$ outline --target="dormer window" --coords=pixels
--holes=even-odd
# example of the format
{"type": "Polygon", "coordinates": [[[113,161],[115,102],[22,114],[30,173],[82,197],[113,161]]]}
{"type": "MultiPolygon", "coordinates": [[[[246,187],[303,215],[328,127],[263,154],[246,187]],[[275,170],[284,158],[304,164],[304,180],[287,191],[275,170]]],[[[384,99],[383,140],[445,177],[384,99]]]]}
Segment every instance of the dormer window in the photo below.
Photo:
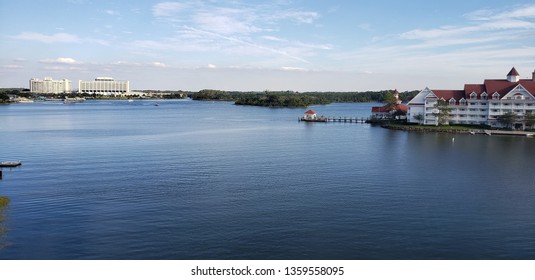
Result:
{"type": "Polygon", "coordinates": [[[456,104],[456,100],[453,98],[452,97],[449,101],[449,105],[455,105],[456,104]]]}
{"type": "Polygon", "coordinates": [[[485,92],[484,91],[481,95],[481,99],[486,100],[488,99],[488,94],[485,92]]]}
{"type": "Polygon", "coordinates": [[[465,105],[466,107],[467,101],[463,98],[461,98],[459,102],[460,105],[465,105]]]}
{"type": "Polygon", "coordinates": [[[477,98],[477,94],[474,92],[473,91],[470,95],[470,99],[476,99],[477,98]]]}
{"type": "Polygon", "coordinates": [[[492,95],[492,99],[495,100],[499,100],[500,98],[500,94],[496,92],[492,95]]]}

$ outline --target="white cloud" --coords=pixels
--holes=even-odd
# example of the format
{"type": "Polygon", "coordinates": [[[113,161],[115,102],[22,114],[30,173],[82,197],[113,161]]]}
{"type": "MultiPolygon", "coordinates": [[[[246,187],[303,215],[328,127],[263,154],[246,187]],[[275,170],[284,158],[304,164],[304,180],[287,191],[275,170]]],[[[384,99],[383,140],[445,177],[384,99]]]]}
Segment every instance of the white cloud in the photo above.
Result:
{"type": "Polygon", "coordinates": [[[213,64],[208,64],[206,67],[210,69],[214,69],[218,67],[217,66],[213,64]]]}
{"type": "Polygon", "coordinates": [[[46,59],[40,60],[41,63],[54,64],[81,64],[81,63],[72,58],[58,57],[59,58],[51,59],[46,59]]]}
{"type": "Polygon", "coordinates": [[[45,35],[40,33],[30,32],[24,32],[18,35],[12,37],[16,39],[25,40],[36,41],[44,43],[79,43],[81,39],[74,35],[66,33],[56,33],[52,35],[45,35]]]}
{"type": "Polygon", "coordinates": [[[164,63],[160,62],[150,62],[152,63],[147,63],[148,66],[156,67],[160,68],[164,68],[167,67],[164,63]]]}
{"type": "Polygon", "coordinates": [[[141,64],[136,62],[121,61],[118,61],[111,63],[111,65],[116,66],[141,66],[141,64]]]}
{"type": "Polygon", "coordinates": [[[282,68],[281,66],[281,70],[288,71],[297,71],[304,72],[309,71],[306,68],[298,67],[283,66],[282,68]]]}
{"type": "Polygon", "coordinates": [[[287,40],[282,38],[277,37],[269,35],[265,35],[265,36],[260,37],[266,40],[278,42],[287,42],[287,40]]]}
{"type": "Polygon", "coordinates": [[[338,68],[352,71],[371,71],[375,73],[391,73],[397,75],[410,75],[410,73],[420,73],[420,75],[437,75],[437,69],[444,75],[472,75],[495,68],[531,65],[535,64],[535,50],[533,46],[535,35],[535,4],[525,6],[505,7],[501,10],[478,10],[464,15],[466,21],[457,22],[453,25],[438,26],[433,28],[408,30],[397,35],[380,37],[366,46],[350,51],[333,54],[331,58],[338,62],[338,68]]]}
{"type": "Polygon", "coordinates": [[[310,64],[308,57],[316,56],[319,52],[331,50],[333,46],[327,43],[305,42],[285,38],[277,35],[282,33],[281,29],[291,28],[305,24],[309,25],[311,29],[317,28],[312,24],[321,17],[318,12],[299,9],[283,1],[270,2],[256,5],[234,1],[185,1],[178,2],[164,2],[156,4],[152,8],[152,14],[157,20],[168,23],[168,26],[175,29],[174,35],[161,38],[154,38],[137,40],[128,44],[132,52],[148,54],[155,51],[164,52],[216,53],[225,56],[255,59],[270,60],[275,67],[281,67],[281,63],[298,62],[310,64]]]}
{"type": "Polygon", "coordinates": [[[159,17],[167,17],[175,15],[175,14],[184,10],[188,7],[188,5],[183,3],[173,2],[163,2],[155,5],[152,10],[154,16],[159,17]]]}
{"type": "Polygon", "coordinates": [[[23,66],[15,64],[10,64],[6,65],[3,65],[2,68],[7,69],[22,69],[23,67],[23,66]]]}
{"type": "Polygon", "coordinates": [[[218,10],[206,12],[201,12],[193,16],[193,23],[200,29],[223,34],[246,34],[258,32],[262,30],[254,25],[255,18],[254,15],[249,14],[244,11],[233,9],[218,9],[218,10]]]}
{"type": "Polygon", "coordinates": [[[446,42],[446,39],[456,39],[460,43],[463,41],[458,39],[466,39],[468,43],[472,43],[474,38],[479,38],[495,36],[497,31],[502,30],[508,30],[510,36],[514,36],[516,31],[535,30],[535,4],[520,6],[513,9],[502,12],[497,12],[486,9],[478,10],[464,15],[470,21],[464,25],[443,26],[438,28],[428,29],[414,29],[400,34],[400,38],[412,40],[433,40],[439,38],[446,42]]]}
{"type": "Polygon", "coordinates": [[[18,35],[12,36],[12,38],[20,40],[36,41],[38,42],[50,44],[57,43],[96,43],[102,45],[108,45],[109,43],[105,41],[91,38],[81,38],[76,35],[67,33],[57,33],[50,35],[46,35],[41,33],[31,32],[23,32],[18,35]]]}
{"type": "Polygon", "coordinates": [[[311,24],[315,22],[320,17],[319,13],[315,12],[307,11],[280,11],[280,12],[272,15],[271,18],[276,19],[289,19],[300,23],[311,24]]]}
{"type": "Polygon", "coordinates": [[[111,16],[118,16],[121,14],[117,11],[113,10],[106,10],[103,12],[111,16]]]}

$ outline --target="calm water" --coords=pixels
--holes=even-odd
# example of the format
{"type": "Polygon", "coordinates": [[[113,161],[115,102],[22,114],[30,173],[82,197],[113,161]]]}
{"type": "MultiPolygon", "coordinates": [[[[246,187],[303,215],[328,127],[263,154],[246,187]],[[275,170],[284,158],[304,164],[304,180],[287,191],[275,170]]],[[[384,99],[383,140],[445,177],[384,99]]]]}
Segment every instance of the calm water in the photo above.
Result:
{"type": "MultiPolygon", "coordinates": [[[[224,103],[187,101],[160,101],[156,107],[153,101],[120,102],[87,102],[79,104],[41,103],[0,106],[0,160],[23,160],[23,167],[11,170],[5,169],[0,186],[0,196],[9,198],[9,204],[0,208],[0,259],[535,259],[535,138],[410,133],[383,129],[365,124],[323,123],[298,123],[304,109],[277,109],[237,106],[224,103]]],[[[367,117],[373,104],[333,104],[311,107],[321,115],[367,117]]]]}

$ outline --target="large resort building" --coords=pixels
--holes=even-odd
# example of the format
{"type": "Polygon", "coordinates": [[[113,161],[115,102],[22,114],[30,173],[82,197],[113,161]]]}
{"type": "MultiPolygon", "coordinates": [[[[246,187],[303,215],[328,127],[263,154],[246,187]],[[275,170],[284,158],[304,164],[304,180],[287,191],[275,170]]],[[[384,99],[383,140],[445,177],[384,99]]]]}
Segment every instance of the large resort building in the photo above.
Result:
{"type": "Polygon", "coordinates": [[[535,113],[535,70],[532,74],[532,79],[521,79],[517,70],[513,67],[507,75],[507,79],[488,79],[484,80],[483,84],[465,84],[464,90],[437,90],[426,88],[419,93],[407,104],[408,108],[407,121],[413,123],[418,123],[426,125],[439,125],[437,102],[440,100],[447,102],[447,107],[451,109],[448,120],[450,124],[469,124],[488,125],[494,127],[501,127],[506,126],[498,121],[498,116],[510,113],[516,114],[517,118],[514,124],[515,128],[525,128],[524,118],[525,114],[535,113]]]}
{"type": "Polygon", "coordinates": [[[58,80],[54,80],[50,77],[46,77],[42,80],[35,78],[30,79],[29,84],[30,92],[34,93],[49,94],[56,94],[67,93],[71,91],[71,81],[67,79],[58,80]]]}
{"type": "Polygon", "coordinates": [[[98,77],[93,81],[85,81],[79,80],[79,84],[78,91],[80,93],[95,94],[110,95],[114,95],[127,94],[130,92],[129,81],[116,81],[110,77],[98,77]]]}

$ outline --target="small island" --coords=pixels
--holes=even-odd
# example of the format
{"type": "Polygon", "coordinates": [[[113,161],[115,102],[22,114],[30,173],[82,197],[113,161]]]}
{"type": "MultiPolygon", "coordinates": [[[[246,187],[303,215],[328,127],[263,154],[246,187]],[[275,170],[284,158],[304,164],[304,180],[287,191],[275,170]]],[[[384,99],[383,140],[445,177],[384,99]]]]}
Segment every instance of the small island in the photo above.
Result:
{"type": "MultiPolygon", "coordinates": [[[[384,102],[385,95],[390,90],[377,91],[355,92],[306,92],[284,91],[244,92],[214,90],[206,89],[189,95],[193,100],[214,101],[234,101],[236,105],[243,105],[267,107],[280,108],[305,108],[314,105],[323,105],[333,103],[347,103],[370,102],[384,102]]],[[[408,100],[416,95],[418,91],[400,92],[400,99],[408,100]]]]}

